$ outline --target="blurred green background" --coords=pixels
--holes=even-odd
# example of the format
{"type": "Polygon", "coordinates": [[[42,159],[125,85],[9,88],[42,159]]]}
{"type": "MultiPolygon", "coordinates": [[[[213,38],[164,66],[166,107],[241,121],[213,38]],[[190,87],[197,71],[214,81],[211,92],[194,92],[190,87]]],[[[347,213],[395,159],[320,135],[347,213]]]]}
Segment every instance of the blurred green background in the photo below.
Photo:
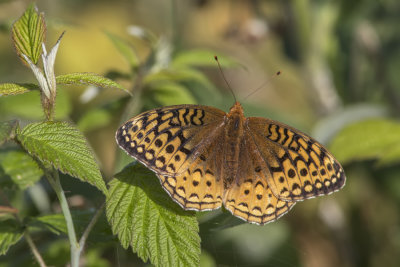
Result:
{"type": "MultiPolygon", "coordinates": [[[[346,186],[340,191],[331,195],[299,203],[284,218],[262,227],[246,224],[235,225],[239,222],[225,212],[218,211],[199,214],[202,245],[201,266],[400,266],[400,127],[397,119],[400,113],[400,2],[396,0],[343,0],[339,1],[317,0],[220,1],[200,0],[122,0],[118,1],[38,0],[36,5],[45,13],[48,30],[47,45],[52,46],[62,31],[66,31],[60,46],[56,62],[56,74],[85,71],[106,74],[133,92],[133,98],[115,90],[78,87],[59,88],[56,116],[77,124],[87,137],[95,152],[105,176],[109,178],[124,165],[116,160],[115,130],[121,122],[141,111],[158,106],[186,103],[196,103],[218,107],[227,111],[234,101],[213,58],[214,53],[219,56],[225,75],[237,98],[244,106],[246,115],[272,118],[291,125],[309,134],[328,147],[343,165],[347,176],[346,186]],[[122,40],[136,51],[132,57],[117,44],[122,40]],[[283,73],[279,76],[273,75],[279,70],[283,73]]],[[[0,82],[34,82],[32,73],[20,63],[11,45],[10,26],[23,12],[30,1],[4,1],[0,2],[0,82]]],[[[138,266],[145,265],[133,254],[111,242],[100,246],[96,243],[88,243],[87,262],[95,266],[138,266]]],[[[44,119],[38,96],[32,93],[0,99],[0,119],[18,118],[25,122],[44,119]]],[[[73,206],[91,206],[97,199],[87,199],[88,186],[76,181],[64,181],[73,206]]],[[[47,257],[60,258],[69,247],[66,242],[49,237],[47,257]]],[[[22,264],[9,260],[17,255],[28,264],[34,264],[31,255],[20,247],[10,251],[8,257],[0,257],[1,264],[22,264]]],[[[36,194],[32,190],[25,196],[29,201],[36,194]]]]}

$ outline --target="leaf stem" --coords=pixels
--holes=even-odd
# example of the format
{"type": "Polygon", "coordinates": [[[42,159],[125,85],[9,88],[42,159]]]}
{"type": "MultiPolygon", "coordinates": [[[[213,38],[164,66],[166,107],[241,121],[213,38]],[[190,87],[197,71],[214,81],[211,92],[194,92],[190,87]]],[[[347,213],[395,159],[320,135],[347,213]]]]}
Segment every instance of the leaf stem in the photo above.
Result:
{"type": "Polygon", "coordinates": [[[81,252],[82,251],[84,247],[85,243],[90,232],[93,228],[95,224],[96,224],[102,213],[104,209],[105,202],[103,202],[103,203],[98,209],[94,215],[90,222],[86,228],[80,239],[79,244],[81,252]]]}
{"type": "Polygon", "coordinates": [[[41,267],[47,267],[47,266],[44,261],[37,248],[33,241],[29,232],[28,229],[25,229],[24,234],[24,236],[34,256],[41,267]]]}

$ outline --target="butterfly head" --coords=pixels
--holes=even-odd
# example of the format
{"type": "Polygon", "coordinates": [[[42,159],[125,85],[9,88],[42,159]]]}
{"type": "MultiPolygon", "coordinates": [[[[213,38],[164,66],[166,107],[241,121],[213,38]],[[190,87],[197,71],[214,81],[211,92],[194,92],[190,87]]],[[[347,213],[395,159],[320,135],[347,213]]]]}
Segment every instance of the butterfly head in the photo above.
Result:
{"type": "Polygon", "coordinates": [[[235,136],[240,139],[242,134],[243,129],[243,125],[245,120],[243,109],[240,103],[239,102],[235,102],[235,103],[231,108],[229,112],[226,117],[226,123],[225,130],[227,135],[231,136],[235,136]]]}
{"type": "Polygon", "coordinates": [[[244,118],[244,114],[243,109],[241,105],[237,100],[235,103],[230,109],[229,114],[228,112],[228,117],[239,116],[243,116],[244,118]]]}

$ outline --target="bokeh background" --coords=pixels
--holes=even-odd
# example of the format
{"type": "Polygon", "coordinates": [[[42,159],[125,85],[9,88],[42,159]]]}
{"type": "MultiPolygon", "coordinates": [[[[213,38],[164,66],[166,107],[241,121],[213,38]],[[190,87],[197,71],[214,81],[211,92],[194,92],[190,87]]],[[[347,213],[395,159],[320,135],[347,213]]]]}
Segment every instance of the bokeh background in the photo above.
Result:
{"type": "MultiPolygon", "coordinates": [[[[224,73],[237,99],[243,104],[247,116],[269,117],[289,124],[309,134],[332,150],[343,164],[347,177],[346,186],[337,193],[299,203],[286,215],[277,221],[262,227],[242,223],[223,211],[199,213],[200,231],[202,242],[201,266],[400,266],[400,156],[398,152],[389,162],[380,160],[393,147],[400,151],[400,133],[398,119],[400,112],[400,2],[396,0],[252,0],[168,0],[130,0],[108,1],[72,0],[37,0],[37,7],[45,13],[48,31],[47,46],[53,46],[61,33],[65,31],[56,61],[56,73],[91,72],[108,75],[133,92],[132,98],[122,91],[81,87],[60,87],[57,102],[57,116],[77,124],[87,137],[95,152],[104,174],[108,179],[123,166],[123,160],[118,160],[114,132],[121,122],[143,110],[159,106],[187,103],[196,103],[219,107],[227,111],[234,100],[213,58],[214,54],[219,56],[224,73]],[[359,128],[349,128],[365,121],[371,122],[365,131],[359,128]],[[134,55],[124,52],[120,42],[132,46],[134,55]],[[390,127],[377,128],[376,122],[390,123],[390,127]],[[358,132],[359,139],[352,137],[352,131],[358,132]],[[353,152],[356,143],[359,149],[353,152]]],[[[1,0],[0,7],[0,82],[22,82],[35,81],[29,69],[20,63],[11,45],[10,27],[30,2],[1,0]]],[[[44,119],[37,94],[0,98],[0,120],[17,117],[24,122],[44,119]]],[[[131,252],[110,241],[101,245],[94,243],[88,245],[88,254],[98,266],[140,266],[146,265],[131,252]]],[[[78,207],[96,206],[99,197],[88,198],[88,194],[97,194],[90,187],[75,180],[65,179],[64,186],[72,205],[78,207]]],[[[7,257],[0,257],[1,266],[34,265],[30,252],[22,245],[12,249],[7,257]]],[[[48,258],[68,260],[68,244],[59,237],[49,236],[47,244],[48,258]]],[[[36,190],[28,190],[22,201],[29,212],[40,212],[36,190]]],[[[50,209],[56,205],[50,201],[50,209]]]]}

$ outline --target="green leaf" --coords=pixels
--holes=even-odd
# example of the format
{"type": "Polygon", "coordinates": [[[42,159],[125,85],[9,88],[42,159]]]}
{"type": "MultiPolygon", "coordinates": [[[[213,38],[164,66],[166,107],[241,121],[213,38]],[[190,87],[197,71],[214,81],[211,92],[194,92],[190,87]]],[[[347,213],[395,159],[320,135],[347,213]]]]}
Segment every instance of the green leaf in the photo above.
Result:
{"type": "Polygon", "coordinates": [[[143,80],[143,84],[145,85],[156,82],[165,81],[193,81],[198,82],[204,86],[209,88],[213,87],[212,83],[208,80],[206,76],[200,72],[196,70],[185,67],[179,69],[175,68],[163,69],[157,72],[151,73],[145,76],[143,80]]]}
{"type": "Polygon", "coordinates": [[[92,109],[83,115],[78,122],[78,127],[82,132],[86,132],[94,129],[108,125],[108,124],[112,119],[112,117],[109,111],[102,109],[92,109]]]}
{"type": "Polygon", "coordinates": [[[64,122],[42,122],[40,123],[33,123],[26,126],[17,136],[17,138],[21,144],[28,152],[44,162],[48,162],[61,171],[95,186],[104,193],[107,194],[107,189],[101,175],[97,164],[84,136],[75,127],[64,122]]]}
{"type": "Polygon", "coordinates": [[[123,39],[113,34],[106,32],[106,34],[113,43],[120,53],[128,62],[132,68],[136,68],[140,65],[139,59],[136,53],[130,43],[123,39]]]}
{"type": "MultiPolygon", "coordinates": [[[[36,217],[32,217],[27,219],[27,225],[32,228],[33,232],[37,228],[44,229],[48,230],[57,235],[63,234],[67,234],[67,228],[65,218],[63,214],[47,214],[49,215],[45,215],[36,217]]],[[[74,222],[74,227],[75,225],[75,220],[74,222]]]]}
{"type": "Polygon", "coordinates": [[[373,119],[352,124],[345,128],[335,137],[330,146],[330,150],[340,162],[345,163],[356,160],[379,159],[378,164],[387,164],[400,161],[400,123],[392,120],[377,119],[373,119]]]}
{"type": "Polygon", "coordinates": [[[46,27],[43,13],[39,14],[36,7],[33,2],[26,10],[24,14],[15,22],[12,28],[12,37],[17,54],[24,63],[24,64],[29,65],[26,61],[22,56],[22,54],[26,55],[34,64],[37,64],[40,56],[42,52],[42,43],[44,42],[46,33],[46,27]]]}
{"type": "Polygon", "coordinates": [[[93,85],[104,88],[114,88],[123,90],[129,93],[129,91],[128,91],[120,85],[112,80],[104,77],[100,75],[93,73],[69,73],[71,74],[60,75],[56,77],[56,83],[59,84],[63,84],[86,85],[93,85]]]}
{"type": "Polygon", "coordinates": [[[230,58],[219,54],[213,51],[205,50],[192,50],[188,51],[183,51],[176,55],[172,62],[173,67],[193,66],[200,67],[218,67],[217,63],[214,58],[216,54],[220,63],[222,67],[236,67],[240,65],[237,62],[230,58]]]}
{"type": "Polygon", "coordinates": [[[16,132],[19,126],[19,124],[17,120],[13,120],[5,122],[0,122],[0,145],[13,138],[14,138],[16,132]]]}
{"type": "Polygon", "coordinates": [[[106,203],[107,217],[112,227],[113,233],[117,235],[123,247],[127,249],[130,245],[133,251],[146,262],[149,258],[151,263],[157,266],[198,266],[200,253],[200,239],[198,233],[199,229],[198,224],[193,212],[189,212],[185,211],[172,201],[165,191],[162,189],[158,180],[153,173],[140,164],[136,163],[125,168],[122,172],[118,173],[110,183],[110,188],[106,203]]]}
{"type": "Polygon", "coordinates": [[[154,98],[160,105],[165,106],[169,105],[188,104],[195,104],[196,101],[187,88],[179,84],[175,83],[168,82],[168,83],[164,82],[159,84],[159,85],[154,87],[151,91],[154,92],[154,98]]]}
{"type": "MultiPolygon", "coordinates": [[[[63,214],[52,214],[44,215],[36,217],[30,217],[27,221],[27,225],[33,229],[38,228],[49,230],[57,235],[63,234],[67,235],[67,228],[65,219],[63,214]]],[[[104,213],[99,219],[90,234],[91,240],[99,240],[103,241],[108,240],[108,241],[114,239],[112,235],[111,230],[107,222],[104,213]]],[[[94,210],[86,211],[79,211],[73,210],[71,212],[74,223],[75,229],[79,237],[83,233],[93,217],[95,212],[94,210]]]]}
{"type": "MultiPolygon", "coordinates": [[[[23,190],[37,182],[43,176],[43,172],[32,158],[32,157],[23,151],[15,149],[4,149],[0,151],[0,169],[3,169],[0,172],[0,176],[9,176],[13,182],[15,184],[22,190],[23,190]]],[[[2,177],[0,180],[4,180],[2,177]]]]}
{"type": "Polygon", "coordinates": [[[21,239],[23,234],[23,230],[19,227],[15,220],[10,219],[5,221],[0,221],[0,255],[5,255],[8,250],[12,245],[16,243],[21,239]]]}
{"type": "Polygon", "coordinates": [[[39,89],[38,85],[32,84],[12,83],[2,83],[4,84],[0,84],[0,96],[5,96],[21,94],[28,92],[35,89],[39,89]]]}

